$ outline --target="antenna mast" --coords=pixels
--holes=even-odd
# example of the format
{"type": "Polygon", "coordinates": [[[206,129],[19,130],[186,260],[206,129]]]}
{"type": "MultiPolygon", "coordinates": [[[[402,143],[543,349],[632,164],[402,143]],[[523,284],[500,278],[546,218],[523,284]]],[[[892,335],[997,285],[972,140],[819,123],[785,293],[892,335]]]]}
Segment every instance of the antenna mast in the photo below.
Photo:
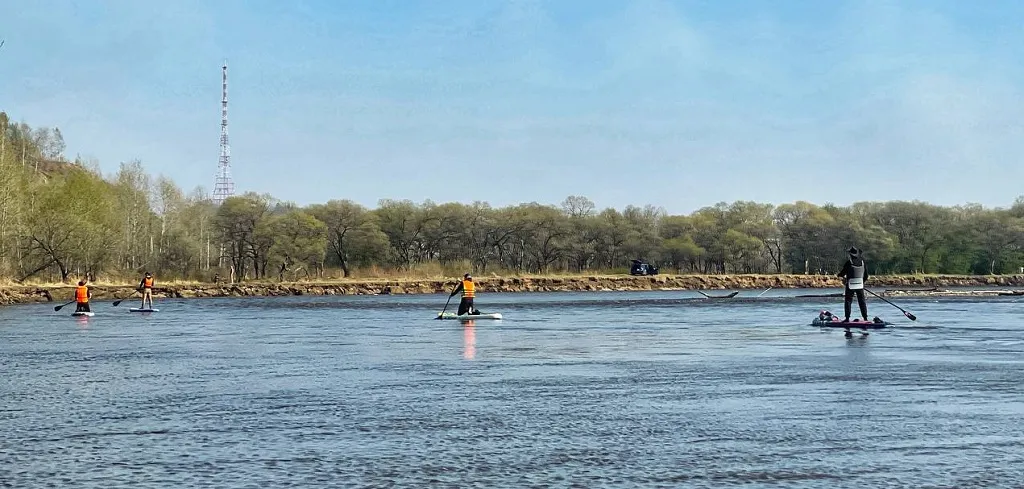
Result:
{"type": "Polygon", "coordinates": [[[227,83],[227,63],[225,61],[222,67],[222,115],[220,145],[220,154],[218,164],[218,168],[213,195],[213,200],[215,205],[219,205],[226,199],[234,194],[234,186],[231,175],[230,168],[230,147],[228,133],[228,106],[227,83]]]}

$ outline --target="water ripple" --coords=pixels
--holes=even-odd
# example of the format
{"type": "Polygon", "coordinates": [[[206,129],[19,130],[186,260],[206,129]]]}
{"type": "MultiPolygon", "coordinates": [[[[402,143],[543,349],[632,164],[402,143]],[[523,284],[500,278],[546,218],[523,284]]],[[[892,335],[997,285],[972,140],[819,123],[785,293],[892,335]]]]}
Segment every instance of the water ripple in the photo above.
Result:
{"type": "Polygon", "coordinates": [[[872,313],[898,318],[895,328],[852,337],[807,325],[812,314],[837,304],[811,299],[701,301],[660,293],[481,295],[479,308],[501,311],[507,319],[466,325],[430,320],[444,302],[430,296],[255,298],[163,301],[160,313],[142,318],[97,305],[98,315],[83,323],[55,313],[47,305],[0,308],[0,487],[169,488],[194,487],[788,487],[799,488],[868,487],[1024,487],[1024,368],[1024,332],[1014,300],[900,300],[921,319],[914,324],[872,302],[872,313]]]}

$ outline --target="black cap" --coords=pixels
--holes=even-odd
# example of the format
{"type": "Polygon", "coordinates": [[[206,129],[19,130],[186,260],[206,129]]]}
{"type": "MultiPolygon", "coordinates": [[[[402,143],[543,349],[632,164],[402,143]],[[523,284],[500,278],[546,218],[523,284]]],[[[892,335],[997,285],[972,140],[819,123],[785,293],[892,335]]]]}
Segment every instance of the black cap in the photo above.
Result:
{"type": "Polygon", "coordinates": [[[856,255],[859,254],[859,250],[855,247],[851,247],[848,251],[848,253],[852,255],[856,255]]]}
{"type": "Polygon", "coordinates": [[[472,278],[470,273],[466,273],[465,275],[464,273],[464,278],[468,279],[471,278],[472,278]]]}

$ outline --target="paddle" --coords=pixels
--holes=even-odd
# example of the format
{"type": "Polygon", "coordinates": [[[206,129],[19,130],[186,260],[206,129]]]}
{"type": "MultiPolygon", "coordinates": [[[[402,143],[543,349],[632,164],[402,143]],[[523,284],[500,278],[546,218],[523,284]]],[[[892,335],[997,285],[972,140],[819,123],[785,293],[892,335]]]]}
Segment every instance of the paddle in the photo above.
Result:
{"type": "MultiPolygon", "coordinates": [[[[434,318],[438,320],[442,319],[442,317],[446,309],[449,304],[452,297],[451,293],[442,311],[438,315],[438,316],[434,318]]],[[[454,291],[456,289],[453,289],[453,293],[454,291]]]]}
{"type": "Polygon", "coordinates": [[[54,311],[58,311],[64,307],[71,304],[77,302],[74,300],[71,301],[64,304],[60,305],[54,307],[54,311]]]}
{"type": "Polygon", "coordinates": [[[133,297],[137,292],[138,294],[138,290],[137,290],[131,294],[130,295],[118,300],[114,302],[113,303],[114,308],[115,307],[119,306],[120,303],[127,299],[133,297]]]}
{"type": "Polygon", "coordinates": [[[917,320],[916,316],[905,310],[899,306],[895,304],[881,296],[875,293],[869,289],[865,289],[871,294],[876,297],[893,306],[900,310],[906,317],[913,321],[917,320]]]}

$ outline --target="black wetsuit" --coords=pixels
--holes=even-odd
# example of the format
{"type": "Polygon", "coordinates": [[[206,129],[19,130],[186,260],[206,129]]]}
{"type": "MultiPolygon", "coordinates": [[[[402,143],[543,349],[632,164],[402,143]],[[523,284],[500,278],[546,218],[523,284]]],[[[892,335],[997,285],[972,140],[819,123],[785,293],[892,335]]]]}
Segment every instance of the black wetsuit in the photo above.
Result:
{"type": "Polygon", "coordinates": [[[868,319],[868,315],[864,289],[868,276],[866,264],[862,258],[858,256],[854,257],[850,256],[837,276],[845,278],[844,311],[846,321],[850,319],[853,296],[857,296],[859,306],[862,317],[866,322],[868,319]]]}

